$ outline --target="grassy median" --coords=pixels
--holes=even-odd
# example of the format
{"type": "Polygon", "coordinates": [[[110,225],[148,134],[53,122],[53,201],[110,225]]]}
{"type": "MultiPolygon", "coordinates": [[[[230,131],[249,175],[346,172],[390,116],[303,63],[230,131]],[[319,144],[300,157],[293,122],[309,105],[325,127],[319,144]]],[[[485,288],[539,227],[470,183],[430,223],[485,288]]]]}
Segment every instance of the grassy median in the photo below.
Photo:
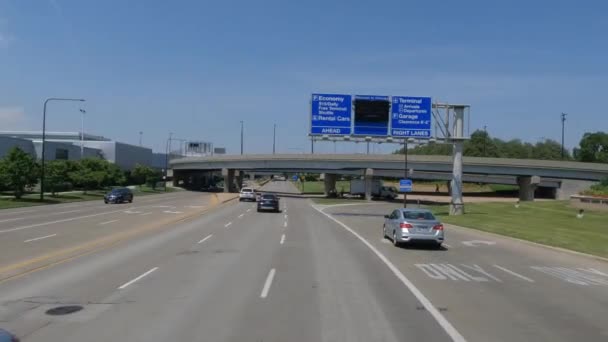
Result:
{"type": "Polygon", "coordinates": [[[518,209],[513,203],[479,203],[466,205],[466,214],[461,216],[448,216],[448,206],[431,207],[434,211],[444,222],[508,236],[604,257],[608,257],[608,212],[586,211],[583,218],[577,218],[578,209],[571,207],[567,201],[544,201],[538,202],[521,203],[518,209]]]}

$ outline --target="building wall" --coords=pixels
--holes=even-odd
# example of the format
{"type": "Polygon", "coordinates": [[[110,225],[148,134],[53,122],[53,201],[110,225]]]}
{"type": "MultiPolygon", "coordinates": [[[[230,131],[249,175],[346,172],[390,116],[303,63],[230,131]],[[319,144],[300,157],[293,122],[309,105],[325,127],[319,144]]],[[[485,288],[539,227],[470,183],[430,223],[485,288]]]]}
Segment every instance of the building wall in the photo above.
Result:
{"type": "Polygon", "coordinates": [[[152,153],[152,159],[151,164],[150,166],[157,169],[165,169],[166,163],[166,154],[164,153],[152,153]]]}
{"type": "Polygon", "coordinates": [[[2,158],[14,147],[18,147],[25,152],[29,154],[36,159],[36,151],[33,143],[29,140],[9,137],[4,136],[0,136],[0,158],[2,158]]]}
{"type": "Polygon", "coordinates": [[[152,166],[152,150],[148,148],[123,143],[115,142],[116,149],[115,156],[115,162],[120,168],[125,169],[130,169],[134,168],[136,164],[139,164],[147,166],[152,166]]]}
{"type": "MultiPolygon", "coordinates": [[[[81,155],[80,147],[74,145],[70,143],[57,142],[51,141],[45,141],[45,161],[60,159],[69,160],[80,160],[80,153],[81,155]],[[67,152],[67,155],[60,155],[64,152],[67,152]]],[[[35,147],[37,159],[41,161],[42,155],[42,142],[34,141],[33,143],[35,147]]]]}

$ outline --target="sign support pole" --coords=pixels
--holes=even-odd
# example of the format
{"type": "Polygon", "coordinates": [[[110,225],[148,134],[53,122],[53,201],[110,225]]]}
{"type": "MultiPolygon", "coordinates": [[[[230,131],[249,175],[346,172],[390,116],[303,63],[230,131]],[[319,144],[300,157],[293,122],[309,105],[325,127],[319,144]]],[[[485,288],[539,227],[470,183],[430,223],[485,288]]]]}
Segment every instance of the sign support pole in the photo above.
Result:
{"type": "MultiPolygon", "coordinates": [[[[408,142],[407,138],[405,139],[404,140],[404,179],[408,179],[408,142]]],[[[408,192],[404,191],[404,198],[403,207],[407,209],[407,193],[408,192]]]]}

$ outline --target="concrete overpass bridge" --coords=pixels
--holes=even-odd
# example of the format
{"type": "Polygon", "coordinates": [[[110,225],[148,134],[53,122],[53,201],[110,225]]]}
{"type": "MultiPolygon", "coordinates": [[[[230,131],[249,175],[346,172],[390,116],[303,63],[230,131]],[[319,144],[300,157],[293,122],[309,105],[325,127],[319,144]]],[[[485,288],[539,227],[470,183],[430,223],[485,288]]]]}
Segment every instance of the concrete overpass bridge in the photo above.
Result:
{"type": "MultiPolygon", "coordinates": [[[[403,155],[324,154],[286,154],[284,155],[231,155],[208,157],[190,157],[171,160],[170,167],[173,171],[174,180],[202,186],[208,182],[212,172],[221,172],[225,184],[242,184],[243,173],[270,172],[281,173],[304,172],[325,174],[326,188],[335,188],[336,175],[354,175],[368,178],[377,177],[403,177],[405,168],[403,155]]],[[[608,164],[521,159],[463,157],[463,181],[497,184],[516,184],[520,186],[520,200],[532,200],[537,189],[550,192],[554,198],[565,198],[608,176],[608,164]]],[[[452,156],[409,155],[407,168],[415,170],[409,178],[431,180],[452,180],[452,156]]],[[[231,190],[226,187],[225,191],[231,190]]]]}

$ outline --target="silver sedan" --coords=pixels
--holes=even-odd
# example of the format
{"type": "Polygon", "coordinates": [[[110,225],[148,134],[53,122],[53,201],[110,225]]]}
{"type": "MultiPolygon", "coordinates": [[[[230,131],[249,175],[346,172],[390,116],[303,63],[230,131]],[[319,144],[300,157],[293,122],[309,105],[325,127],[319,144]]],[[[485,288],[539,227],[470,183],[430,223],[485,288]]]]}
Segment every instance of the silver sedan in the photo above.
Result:
{"type": "Polygon", "coordinates": [[[444,241],[444,227],[442,223],[438,221],[430,211],[425,209],[416,209],[403,208],[393,210],[390,215],[385,215],[385,221],[383,227],[383,237],[390,238],[396,247],[403,243],[415,242],[417,241],[431,243],[439,249],[444,241]]]}

